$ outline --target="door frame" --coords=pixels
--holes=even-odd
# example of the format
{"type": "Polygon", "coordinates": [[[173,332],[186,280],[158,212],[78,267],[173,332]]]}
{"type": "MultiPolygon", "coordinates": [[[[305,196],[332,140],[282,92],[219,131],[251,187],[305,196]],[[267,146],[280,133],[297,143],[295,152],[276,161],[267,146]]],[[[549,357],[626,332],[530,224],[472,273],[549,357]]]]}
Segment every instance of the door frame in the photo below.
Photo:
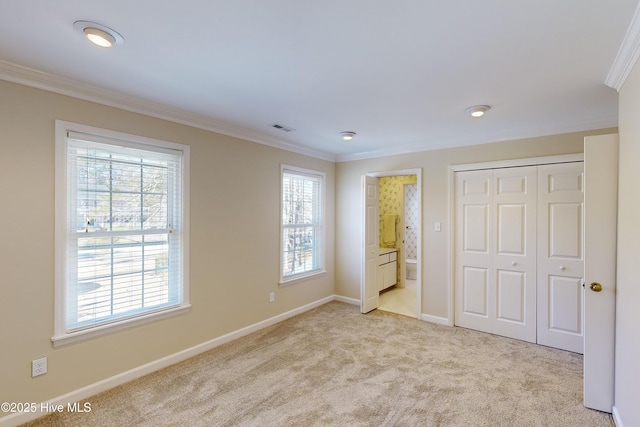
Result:
{"type": "MultiPolygon", "coordinates": [[[[417,299],[416,314],[416,318],[424,321],[422,313],[422,267],[423,263],[422,256],[423,213],[422,186],[422,168],[406,169],[385,171],[371,172],[364,175],[377,178],[393,176],[416,175],[419,212],[419,217],[417,235],[417,244],[416,295],[417,299]]],[[[365,277],[361,277],[360,296],[361,302],[366,294],[364,289],[365,277]]],[[[361,255],[362,274],[365,275],[365,255],[363,252],[361,255]]],[[[363,210],[362,218],[363,230],[366,226],[366,217],[363,210]]],[[[401,263],[404,265],[404,261],[401,263]]]]}
{"type": "Polygon", "coordinates": [[[576,153],[574,154],[506,160],[464,164],[450,165],[448,182],[449,188],[449,229],[449,255],[448,260],[449,264],[448,268],[449,274],[448,281],[448,303],[447,324],[454,327],[455,315],[455,254],[456,230],[454,226],[455,222],[455,205],[456,201],[455,192],[455,172],[489,169],[495,169],[516,167],[546,165],[547,164],[579,162],[584,162],[584,153],[576,153]]]}

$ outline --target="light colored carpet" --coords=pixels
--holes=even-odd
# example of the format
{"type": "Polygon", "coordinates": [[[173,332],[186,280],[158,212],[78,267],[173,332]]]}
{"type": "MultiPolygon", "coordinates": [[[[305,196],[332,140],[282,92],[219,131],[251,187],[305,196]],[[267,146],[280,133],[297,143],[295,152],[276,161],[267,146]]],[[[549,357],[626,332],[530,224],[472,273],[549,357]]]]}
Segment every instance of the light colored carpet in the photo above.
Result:
{"type": "Polygon", "coordinates": [[[366,315],[360,314],[356,306],[333,302],[321,307],[88,399],[93,408],[89,414],[51,414],[27,425],[32,426],[386,426],[613,426],[610,415],[582,407],[582,356],[576,354],[464,329],[441,326],[378,310],[366,315]]]}

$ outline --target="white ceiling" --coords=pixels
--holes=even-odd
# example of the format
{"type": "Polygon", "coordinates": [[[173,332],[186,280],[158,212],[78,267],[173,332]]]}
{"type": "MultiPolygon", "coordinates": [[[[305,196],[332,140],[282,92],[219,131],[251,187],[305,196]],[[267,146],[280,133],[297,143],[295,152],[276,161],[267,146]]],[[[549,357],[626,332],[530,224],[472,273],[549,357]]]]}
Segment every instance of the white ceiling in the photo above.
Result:
{"type": "Polygon", "coordinates": [[[106,103],[333,160],[343,160],[617,126],[617,92],[604,84],[638,4],[638,0],[455,0],[336,0],[314,1],[292,0],[164,0],[112,0],[99,2],[83,0],[1,0],[0,5],[0,77],[106,103]],[[108,50],[92,46],[72,24],[81,19],[109,26],[124,36],[125,43],[108,50]],[[493,107],[482,119],[471,119],[464,110],[474,104],[489,104],[493,107]],[[338,137],[340,131],[352,130],[359,134],[348,144],[338,137]],[[270,127],[274,122],[296,129],[288,134],[270,127]]]}

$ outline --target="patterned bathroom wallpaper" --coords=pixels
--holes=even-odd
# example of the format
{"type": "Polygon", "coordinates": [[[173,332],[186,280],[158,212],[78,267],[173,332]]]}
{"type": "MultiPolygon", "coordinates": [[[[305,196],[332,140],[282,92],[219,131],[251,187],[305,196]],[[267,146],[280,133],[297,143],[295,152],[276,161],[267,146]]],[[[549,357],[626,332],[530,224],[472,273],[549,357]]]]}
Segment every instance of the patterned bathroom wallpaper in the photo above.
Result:
{"type": "Polygon", "coordinates": [[[405,242],[404,246],[405,250],[405,259],[417,259],[417,247],[418,233],[417,235],[420,219],[420,207],[418,201],[418,197],[417,184],[408,184],[404,186],[404,203],[405,237],[404,235],[405,242]]]}
{"type": "Polygon", "coordinates": [[[391,247],[402,248],[402,236],[401,232],[404,226],[404,184],[417,184],[417,175],[406,175],[404,176],[379,177],[379,193],[380,197],[379,202],[380,226],[380,247],[391,247]],[[383,215],[397,215],[396,224],[396,237],[395,244],[384,244],[382,236],[384,231],[383,226],[383,215]]]}

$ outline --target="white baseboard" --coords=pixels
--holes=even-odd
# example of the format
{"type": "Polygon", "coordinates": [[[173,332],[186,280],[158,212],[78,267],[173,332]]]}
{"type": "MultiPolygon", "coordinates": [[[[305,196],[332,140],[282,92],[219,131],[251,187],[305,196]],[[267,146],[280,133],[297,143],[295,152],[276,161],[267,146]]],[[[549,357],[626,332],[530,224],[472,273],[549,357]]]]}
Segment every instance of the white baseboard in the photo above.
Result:
{"type": "Polygon", "coordinates": [[[355,305],[360,305],[361,301],[359,299],[351,298],[343,296],[335,295],[335,300],[341,302],[350,304],[355,305]]]}
{"type": "Polygon", "coordinates": [[[623,424],[618,411],[615,405],[614,405],[612,409],[612,416],[616,427],[623,427],[623,424]]]}
{"type": "Polygon", "coordinates": [[[45,402],[36,405],[37,412],[28,412],[14,413],[0,418],[0,427],[13,427],[35,419],[46,414],[46,410],[40,411],[41,406],[49,407],[61,405],[66,409],[68,404],[74,403],[161,369],[192,357],[221,345],[283,321],[291,317],[298,315],[335,300],[346,302],[342,298],[332,295],[265,320],[232,332],[195,346],[140,366],[57,397],[45,402]]]}
{"type": "Polygon", "coordinates": [[[439,317],[425,314],[421,314],[421,320],[429,322],[446,326],[452,326],[448,318],[439,317]]]}

